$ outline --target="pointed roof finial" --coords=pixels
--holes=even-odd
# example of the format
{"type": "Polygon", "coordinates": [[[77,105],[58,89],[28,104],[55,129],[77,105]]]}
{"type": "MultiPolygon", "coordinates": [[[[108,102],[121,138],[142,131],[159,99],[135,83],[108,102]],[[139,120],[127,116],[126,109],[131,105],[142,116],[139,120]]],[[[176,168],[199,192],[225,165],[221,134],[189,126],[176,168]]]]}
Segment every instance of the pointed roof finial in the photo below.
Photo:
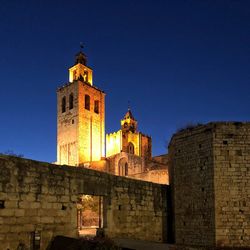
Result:
{"type": "Polygon", "coordinates": [[[80,43],[80,53],[79,51],[76,55],[75,64],[82,63],[80,64],[86,65],[87,63],[87,58],[85,54],[84,54],[82,50],[84,47],[83,43],[81,41],[80,43]]]}
{"type": "Polygon", "coordinates": [[[131,119],[135,120],[135,119],[131,111],[130,106],[130,101],[128,101],[128,110],[125,115],[124,118],[125,119],[131,118],[131,119]]]}

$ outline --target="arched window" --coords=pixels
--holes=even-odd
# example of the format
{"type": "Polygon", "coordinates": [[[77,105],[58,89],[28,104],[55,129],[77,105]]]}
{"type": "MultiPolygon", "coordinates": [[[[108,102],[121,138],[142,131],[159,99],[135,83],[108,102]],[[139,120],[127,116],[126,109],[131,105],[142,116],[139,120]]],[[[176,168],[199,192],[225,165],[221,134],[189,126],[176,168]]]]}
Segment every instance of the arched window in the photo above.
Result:
{"type": "Polygon", "coordinates": [[[73,101],[74,97],[73,99],[73,93],[71,93],[69,97],[69,109],[73,109],[74,106],[73,101]]]}
{"type": "Polygon", "coordinates": [[[84,71],[83,78],[84,82],[88,82],[88,72],[86,71],[84,71]]]}
{"type": "Polygon", "coordinates": [[[123,176],[128,176],[128,164],[126,158],[124,158],[124,157],[120,159],[118,163],[118,175],[123,176]]]}
{"type": "Polygon", "coordinates": [[[77,80],[77,71],[75,69],[73,72],[73,80],[77,80]]]}
{"type": "Polygon", "coordinates": [[[134,154],[134,147],[133,143],[129,142],[128,147],[128,153],[133,154],[134,154]]]}
{"type": "Polygon", "coordinates": [[[62,112],[63,114],[66,110],[66,98],[65,95],[62,99],[61,106],[62,112]]]}
{"type": "Polygon", "coordinates": [[[89,95],[85,95],[85,109],[90,110],[90,96],[89,95]]]}
{"type": "Polygon", "coordinates": [[[98,114],[99,114],[99,101],[97,100],[95,100],[94,105],[94,112],[98,114]]]}
{"type": "Polygon", "coordinates": [[[125,176],[128,176],[128,163],[125,163],[125,176]]]}

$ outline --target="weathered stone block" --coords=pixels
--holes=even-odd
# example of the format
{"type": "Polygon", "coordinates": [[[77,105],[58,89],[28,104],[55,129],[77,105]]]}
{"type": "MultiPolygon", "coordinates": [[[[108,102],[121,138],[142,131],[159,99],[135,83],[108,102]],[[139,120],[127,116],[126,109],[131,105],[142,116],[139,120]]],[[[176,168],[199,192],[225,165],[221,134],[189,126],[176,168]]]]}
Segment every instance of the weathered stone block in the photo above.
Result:
{"type": "Polygon", "coordinates": [[[216,245],[237,246],[245,247],[250,245],[250,241],[243,237],[243,230],[249,227],[249,220],[245,219],[250,215],[250,210],[244,211],[243,202],[250,202],[249,187],[246,187],[245,183],[249,183],[249,176],[247,173],[248,156],[250,148],[250,123],[232,123],[213,123],[184,130],[174,135],[169,146],[170,158],[170,177],[173,194],[175,223],[175,234],[177,244],[189,244],[215,247],[216,245]],[[206,168],[202,165],[203,159],[206,159],[206,168]]]}
{"type": "Polygon", "coordinates": [[[41,231],[41,250],[46,249],[48,243],[54,235],[59,234],[73,236],[77,235],[77,216],[76,202],[81,194],[97,194],[103,196],[105,214],[104,212],[105,235],[113,237],[132,237],[137,239],[159,241],[162,233],[162,226],[158,227],[165,221],[165,206],[155,204],[166,202],[166,186],[137,181],[132,179],[114,176],[87,169],[82,169],[73,167],[59,166],[43,163],[35,162],[28,160],[6,157],[7,161],[0,158],[0,170],[8,168],[12,169],[14,174],[8,180],[10,189],[5,189],[0,195],[4,198],[7,205],[4,209],[0,209],[0,216],[1,232],[8,247],[13,246],[17,248],[19,242],[23,241],[30,242],[30,233],[36,230],[41,231]],[[154,207],[162,210],[161,216],[154,213],[154,207]],[[43,176],[33,184],[32,176],[43,176]],[[26,186],[32,187],[28,192],[23,192],[26,186]],[[54,175],[54,168],[57,168],[57,176],[54,175]],[[155,192],[148,192],[149,188],[155,192]],[[147,209],[153,212],[146,213],[147,209]],[[63,196],[58,194],[64,192],[63,196]],[[28,176],[27,183],[25,176],[28,176]],[[22,173],[21,178],[18,173],[22,173]],[[146,224],[144,220],[149,220],[146,224]],[[4,224],[9,222],[9,225],[4,224]],[[92,178],[91,182],[88,181],[92,178]]]}
{"type": "Polygon", "coordinates": [[[10,217],[14,216],[15,209],[11,209],[13,208],[9,209],[0,209],[0,217],[10,217]]]}

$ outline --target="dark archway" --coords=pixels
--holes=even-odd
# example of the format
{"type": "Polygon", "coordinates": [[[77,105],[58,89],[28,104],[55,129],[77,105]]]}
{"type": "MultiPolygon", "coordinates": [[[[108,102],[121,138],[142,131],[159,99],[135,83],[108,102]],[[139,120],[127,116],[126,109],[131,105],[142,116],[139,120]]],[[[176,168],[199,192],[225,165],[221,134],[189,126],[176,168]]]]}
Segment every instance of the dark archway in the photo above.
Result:
{"type": "Polygon", "coordinates": [[[134,144],[131,142],[129,142],[128,147],[128,153],[133,154],[134,154],[134,144]]]}
{"type": "Polygon", "coordinates": [[[128,174],[128,166],[127,159],[124,157],[120,159],[118,163],[118,174],[121,176],[127,176],[128,174]]]}
{"type": "Polygon", "coordinates": [[[73,109],[74,105],[74,97],[72,92],[69,97],[69,109],[73,109]]]}

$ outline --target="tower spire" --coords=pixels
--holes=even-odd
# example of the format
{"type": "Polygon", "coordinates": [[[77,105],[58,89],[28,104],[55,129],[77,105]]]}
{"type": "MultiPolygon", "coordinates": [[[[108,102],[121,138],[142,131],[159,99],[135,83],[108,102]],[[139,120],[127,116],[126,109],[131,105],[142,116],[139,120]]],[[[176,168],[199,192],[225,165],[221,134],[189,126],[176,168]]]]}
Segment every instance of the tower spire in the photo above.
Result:
{"type": "Polygon", "coordinates": [[[75,59],[75,65],[79,63],[85,65],[86,67],[87,63],[87,57],[84,53],[83,50],[84,46],[82,42],[80,42],[80,52],[77,53],[75,59]]]}
{"type": "Polygon", "coordinates": [[[69,82],[73,82],[74,81],[79,80],[92,86],[93,85],[92,78],[92,70],[91,68],[87,66],[87,57],[83,51],[84,46],[82,42],[80,42],[80,50],[75,56],[75,62],[73,66],[69,69],[69,82]]]}

